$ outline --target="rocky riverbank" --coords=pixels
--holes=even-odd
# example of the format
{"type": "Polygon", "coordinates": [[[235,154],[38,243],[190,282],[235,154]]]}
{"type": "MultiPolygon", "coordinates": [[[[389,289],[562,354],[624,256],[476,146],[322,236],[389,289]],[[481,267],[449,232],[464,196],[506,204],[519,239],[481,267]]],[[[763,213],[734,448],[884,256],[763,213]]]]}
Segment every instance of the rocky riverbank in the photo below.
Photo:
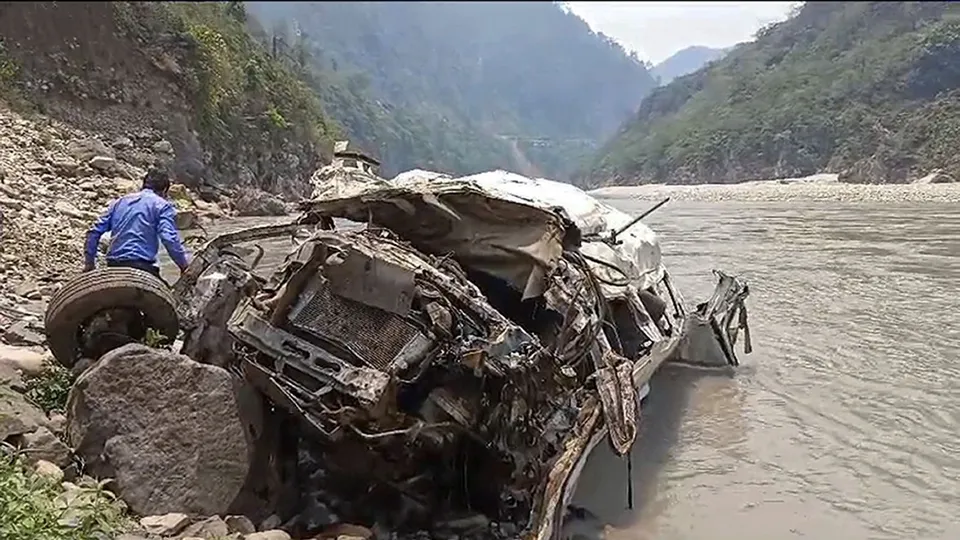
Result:
{"type": "Polygon", "coordinates": [[[773,202],[786,201],[825,202],[829,201],[846,202],[903,203],[960,203],[960,183],[928,183],[871,185],[842,183],[835,181],[835,175],[818,175],[810,178],[750,182],[728,185],[713,184],[705,185],[670,185],[656,184],[637,186],[615,186],[596,189],[590,194],[607,199],[661,200],[668,197],[674,200],[709,202],[773,202]]]}

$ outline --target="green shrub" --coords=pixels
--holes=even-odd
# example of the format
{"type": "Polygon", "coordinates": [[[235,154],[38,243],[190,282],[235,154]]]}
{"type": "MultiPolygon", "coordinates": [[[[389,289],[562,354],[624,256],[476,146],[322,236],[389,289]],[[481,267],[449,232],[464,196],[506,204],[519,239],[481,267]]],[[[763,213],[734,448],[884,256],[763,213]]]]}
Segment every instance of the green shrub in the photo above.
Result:
{"type": "Polygon", "coordinates": [[[68,394],[75,380],[73,373],[53,361],[45,366],[44,370],[39,374],[24,377],[24,382],[27,389],[26,396],[46,412],[61,412],[65,410],[68,394]]]}
{"type": "Polygon", "coordinates": [[[56,481],[27,470],[20,458],[0,454],[0,538],[23,540],[87,540],[99,538],[112,538],[122,530],[130,530],[132,523],[126,515],[125,505],[112,494],[104,489],[105,482],[95,482],[90,479],[82,479],[79,484],[66,490],[56,481]]]}

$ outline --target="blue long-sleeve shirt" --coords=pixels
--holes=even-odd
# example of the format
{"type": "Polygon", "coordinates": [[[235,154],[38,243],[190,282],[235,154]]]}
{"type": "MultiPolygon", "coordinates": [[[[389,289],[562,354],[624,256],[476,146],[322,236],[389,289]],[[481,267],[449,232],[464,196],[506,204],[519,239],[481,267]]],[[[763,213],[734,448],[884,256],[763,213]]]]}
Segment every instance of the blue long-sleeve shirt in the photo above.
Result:
{"type": "Polygon", "coordinates": [[[102,235],[109,231],[112,237],[107,256],[107,261],[140,261],[151,262],[155,264],[161,240],[173,261],[182,269],[188,264],[187,255],[176,226],[176,211],[174,205],[150,189],[144,189],[138,192],[129,194],[113,201],[105,213],[99,217],[88,233],[85,248],[86,263],[92,266],[96,258],[97,247],[102,235]]]}

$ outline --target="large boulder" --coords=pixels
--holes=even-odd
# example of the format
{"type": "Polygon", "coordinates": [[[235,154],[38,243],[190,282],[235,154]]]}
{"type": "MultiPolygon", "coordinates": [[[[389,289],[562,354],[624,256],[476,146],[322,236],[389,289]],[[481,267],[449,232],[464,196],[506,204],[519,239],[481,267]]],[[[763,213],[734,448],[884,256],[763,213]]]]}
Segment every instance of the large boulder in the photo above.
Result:
{"type": "Polygon", "coordinates": [[[288,209],[282,200],[275,196],[258,189],[252,188],[241,188],[236,191],[232,201],[233,206],[238,216],[282,216],[288,214],[288,209]]]}
{"type": "Polygon", "coordinates": [[[106,354],[79,378],[70,393],[67,408],[67,436],[76,453],[85,459],[88,473],[99,478],[115,478],[117,494],[139,515],[152,515],[176,512],[205,515],[226,513],[243,486],[250,467],[252,428],[243,422],[237,396],[240,388],[235,378],[224,369],[196,362],[185,356],[130,343],[106,354]]]}

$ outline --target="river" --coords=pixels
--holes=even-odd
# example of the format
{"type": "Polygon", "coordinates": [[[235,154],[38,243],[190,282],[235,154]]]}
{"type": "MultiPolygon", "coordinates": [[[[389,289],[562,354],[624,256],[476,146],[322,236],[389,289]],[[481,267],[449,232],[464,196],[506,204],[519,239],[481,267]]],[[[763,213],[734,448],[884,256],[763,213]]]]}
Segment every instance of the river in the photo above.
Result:
{"type": "MultiPolygon", "coordinates": [[[[634,508],[628,510],[626,464],[601,445],[584,470],[575,502],[593,513],[607,527],[610,540],[893,539],[960,539],[960,373],[960,318],[957,291],[960,284],[960,211],[955,203],[759,202],[677,202],[671,202],[644,221],[660,234],[666,262],[690,304],[710,294],[713,267],[746,276],[752,291],[749,303],[755,350],[732,377],[675,367],[660,371],[644,404],[641,433],[633,454],[634,508]]],[[[619,196],[610,203],[637,214],[651,203],[619,196]]]]}

